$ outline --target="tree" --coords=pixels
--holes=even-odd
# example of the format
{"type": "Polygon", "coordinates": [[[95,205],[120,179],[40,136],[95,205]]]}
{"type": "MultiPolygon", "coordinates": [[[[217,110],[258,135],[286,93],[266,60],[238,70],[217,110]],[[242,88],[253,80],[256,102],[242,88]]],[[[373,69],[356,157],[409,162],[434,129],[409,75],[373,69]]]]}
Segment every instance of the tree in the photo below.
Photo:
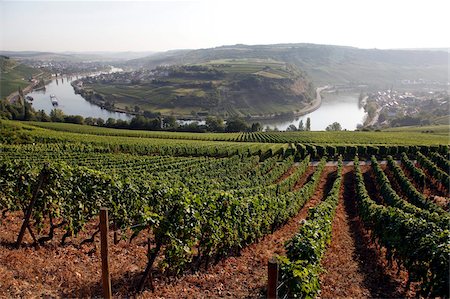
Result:
{"type": "Polygon", "coordinates": [[[115,127],[116,123],[116,119],[110,117],[110,118],[107,119],[106,124],[107,127],[115,127]]]}
{"type": "Polygon", "coordinates": [[[311,131],[311,122],[310,117],[308,117],[306,123],[306,129],[304,130],[308,131],[311,131]]]}
{"type": "Polygon", "coordinates": [[[258,122],[254,123],[252,123],[251,130],[251,132],[258,132],[262,130],[262,127],[260,123],[258,122]]]}
{"type": "Polygon", "coordinates": [[[291,124],[291,126],[290,124],[286,130],[287,131],[297,131],[297,129],[295,125],[291,124]]]}
{"type": "Polygon", "coordinates": [[[163,122],[163,127],[166,128],[175,128],[177,124],[176,122],[176,118],[173,116],[167,116],[169,117],[164,117],[163,122]]]}
{"type": "Polygon", "coordinates": [[[124,128],[129,128],[129,123],[127,121],[119,119],[118,118],[115,122],[115,127],[117,128],[126,129],[124,128]]]}
{"type": "Polygon", "coordinates": [[[44,110],[40,110],[36,113],[36,117],[37,121],[44,122],[51,122],[51,120],[50,116],[46,114],[44,110]]]}
{"type": "Polygon", "coordinates": [[[20,99],[22,99],[23,101],[24,97],[24,94],[22,89],[19,85],[18,92],[20,99]]]}
{"type": "Polygon", "coordinates": [[[224,131],[225,127],[223,119],[219,117],[208,116],[206,119],[205,123],[208,130],[208,131],[215,132],[220,132],[224,131]]]}
{"type": "Polygon", "coordinates": [[[90,125],[91,126],[95,125],[95,121],[94,118],[90,117],[86,117],[88,118],[85,118],[84,122],[86,125],[90,125]]]}
{"type": "Polygon", "coordinates": [[[103,126],[105,123],[105,121],[101,118],[97,118],[96,123],[98,126],[103,126]]]}
{"type": "Polygon", "coordinates": [[[145,110],[143,113],[143,116],[147,118],[155,118],[160,116],[162,115],[158,112],[154,112],[145,110]]]}
{"type": "Polygon", "coordinates": [[[32,108],[30,103],[26,102],[24,102],[23,109],[23,119],[27,121],[34,120],[35,120],[35,116],[34,109],[32,108]]]}
{"type": "Polygon", "coordinates": [[[243,119],[238,117],[236,117],[229,119],[227,122],[226,128],[226,132],[244,132],[249,130],[249,126],[247,124],[243,119]]]}
{"type": "Polygon", "coordinates": [[[130,128],[133,129],[145,129],[147,125],[148,122],[146,118],[143,116],[138,115],[138,116],[133,117],[130,123],[130,128]]]}
{"type": "Polygon", "coordinates": [[[327,125],[326,131],[341,131],[342,129],[341,125],[337,122],[335,122],[333,123],[328,126],[327,125]]]}
{"type": "Polygon", "coordinates": [[[303,120],[300,120],[298,128],[298,131],[304,131],[305,130],[303,122],[303,120]]]}
{"type": "Polygon", "coordinates": [[[64,117],[64,122],[67,123],[82,124],[80,125],[84,124],[84,118],[82,116],[78,115],[68,115],[64,117]]]}
{"type": "Polygon", "coordinates": [[[159,118],[155,118],[148,120],[147,129],[150,130],[160,130],[162,125],[162,123],[161,118],[157,117],[159,118]]]}
{"type": "Polygon", "coordinates": [[[52,109],[50,113],[50,117],[52,122],[64,122],[64,116],[65,116],[62,110],[58,109],[52,109]]]}

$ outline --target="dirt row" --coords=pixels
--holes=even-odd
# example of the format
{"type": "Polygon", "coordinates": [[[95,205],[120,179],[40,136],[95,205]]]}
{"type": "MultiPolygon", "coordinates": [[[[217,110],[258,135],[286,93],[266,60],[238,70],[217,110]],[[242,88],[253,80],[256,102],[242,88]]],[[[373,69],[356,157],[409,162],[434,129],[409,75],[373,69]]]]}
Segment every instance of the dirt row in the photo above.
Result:
{"type": "MultiPolygon", "coordinates": [[[[363,227],[357,213],[356,205],[353,167],[343,167],[343,184],[340,193],[339,202],[333,223],[332,234],[332,240],[321,264],[326,271],[321,275],[321,298],[351,297],[356,298],[366,297],[375,298],[397,298],[412,295],[405,290],[407,273],[403,271],[397,272],[397,268],[388,266],[384,255],[371,243],[369,234],[363,227]]],[[[369,167],[365,166],[363,170],[368,175],[367,171],[369,167]]]]}

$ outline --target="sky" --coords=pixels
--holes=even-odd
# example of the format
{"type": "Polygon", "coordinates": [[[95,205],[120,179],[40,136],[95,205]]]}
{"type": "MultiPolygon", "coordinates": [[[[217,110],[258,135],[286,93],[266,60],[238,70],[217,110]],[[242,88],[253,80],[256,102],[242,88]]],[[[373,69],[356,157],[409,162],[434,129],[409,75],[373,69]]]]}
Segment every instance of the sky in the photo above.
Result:
{"type": "Polygon", "coordinates": [[[170,1],[16,1],[0,0],[0,50],[35,51],[162,51],[174,49],[195,49],[237,44],[309,43],[341,45],[363,48],[439,48],[450,47],[448,0],[272,0],[252,1],[248,0],[170,1]]]}

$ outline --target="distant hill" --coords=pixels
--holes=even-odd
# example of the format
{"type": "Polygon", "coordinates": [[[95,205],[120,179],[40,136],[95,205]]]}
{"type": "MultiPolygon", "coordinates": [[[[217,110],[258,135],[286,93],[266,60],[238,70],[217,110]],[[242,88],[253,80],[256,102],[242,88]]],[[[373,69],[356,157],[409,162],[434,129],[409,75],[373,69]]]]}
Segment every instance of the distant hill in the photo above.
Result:
{"type": "Polygon", "coordinates": [[[128,61],[127,65],[136,68],[153,68],[159,65],[170,65],[175,64],[198,63],[220,59],[242,59],[246,58],[271,59],[281,61],[295,65],[306,72],[316,84],[351,84],[355,85],[364,84],[376,87],[384,87],[394,84],[400,84],[401,80],[419,80],[448,82],[449,52],[436,50],[392,50],[362,49],[351,47],[309,44],[277,44],[275,45],[258,45],[254,46],[242,45],[225,46],[206,49],[172,51],[154,54],[147,57],[128,61]]]}
{"type": "Polygon", "coordinates": [[[141,52],[125,51],[121,52],[107,51],[97,51],[75,52],[51,52],[29,51],[0,51],[0,55],[8,56],[14,59],[19,60],[25,60],[56,61],[73,62],[88,61],[122,61],[140,58],[148,56],[154,53],[150,51],[141,52]]]}
{"type": "MultiPolygon", "coordinates": [[[[11,57],[11,58],[19,61],[24,60],[30,60],[51,61],[83,61],[82,57],[75,55],[60,53],[47,52],[29,51],[0,51],[0,55],[5,55],[11,57]]],[[[84,57],[87,58],[93,58],[91,57],[84,57]]]]}

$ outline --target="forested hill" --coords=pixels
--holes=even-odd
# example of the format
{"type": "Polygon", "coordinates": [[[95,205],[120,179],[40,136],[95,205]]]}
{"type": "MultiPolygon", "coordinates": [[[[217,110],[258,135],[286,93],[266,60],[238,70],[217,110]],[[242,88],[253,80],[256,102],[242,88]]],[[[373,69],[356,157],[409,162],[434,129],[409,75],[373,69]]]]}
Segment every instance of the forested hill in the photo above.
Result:
{"type": "Polygon", "coordinates": [[[309,44],[277,44],[275,45],[259,45],[253,46],[241,45],[225,46],[207,49],[189,50],[179,50],[153,54],[147,57],[128,61],[126,65],[137,68],[153,68],[159,65],[175,64],[198,63],[219,59],[268,58],[293,64],[307,72],[315,84],[367,84],[373,86],[384,86],[392,84],[400,84],[401,80],[424,80],[430,82],[436,82],[446,83],[448,79],[448,64],[450,55],[449,51],[423,50],[392,50],[362,49],[351,47],[309,44]]]}

